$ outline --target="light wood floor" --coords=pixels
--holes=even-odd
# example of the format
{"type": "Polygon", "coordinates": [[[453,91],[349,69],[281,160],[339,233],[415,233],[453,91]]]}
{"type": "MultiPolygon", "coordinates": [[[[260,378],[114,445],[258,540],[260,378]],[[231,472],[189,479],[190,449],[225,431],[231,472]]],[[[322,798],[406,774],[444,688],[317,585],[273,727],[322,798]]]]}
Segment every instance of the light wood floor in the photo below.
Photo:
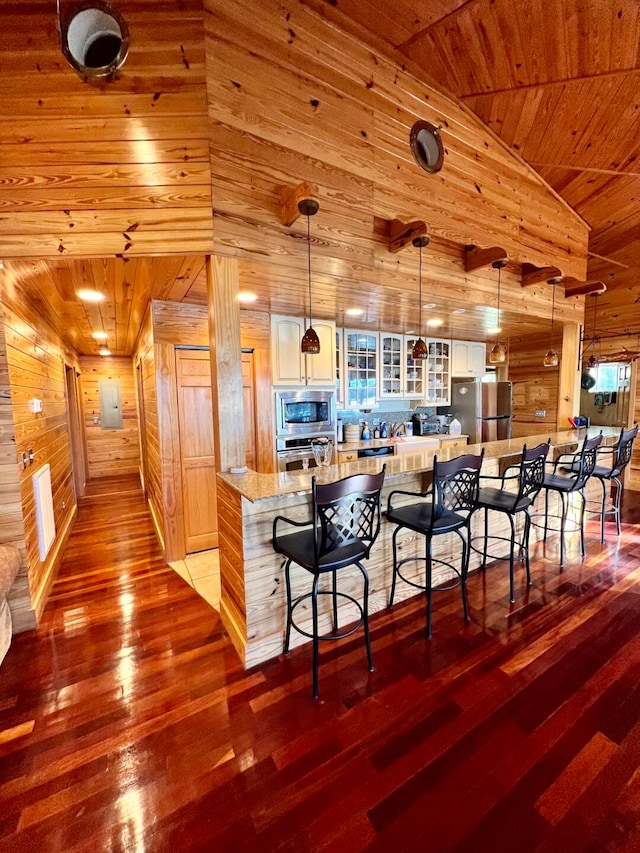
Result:
{"type": "Polygon", "coordinates": [[[244,673],[214,610],[162,560],[140,490],[115,483],[117,501],[103,484],[82,501],[63,565],[38,632],[17,636],[0,671],[0,853],[148,853],[198,851],[257,853],[324,851],[406,851],[638,853],[640,844],[640,501],[632,491],[625,496],[625,525],[620,541],[609,526],[606,546],[599,545],[595,524],[589,524],[587,560],[572,557],[563,572],[539,545],[532,561],[533,587],[525,589],[522,568],[517,571],[517,604],[509,606],[506,564],[496,564],[469,579],[471,623],[463,622],[458,590],[436,595],[433,641],[424,637],[424,602],[419,596],[371,619],[375,672],[369,674],[361,634],[321,649],[320,702],[310,699],[310,649],[304,648],[244,673]]]}

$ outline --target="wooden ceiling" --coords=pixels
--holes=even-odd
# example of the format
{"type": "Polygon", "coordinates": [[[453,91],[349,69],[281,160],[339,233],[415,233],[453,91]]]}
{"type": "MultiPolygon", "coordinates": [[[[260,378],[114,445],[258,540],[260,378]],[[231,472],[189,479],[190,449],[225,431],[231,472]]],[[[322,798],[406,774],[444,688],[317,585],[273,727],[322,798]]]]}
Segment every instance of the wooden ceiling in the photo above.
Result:
{"type": "MultiPolygon", "coordinates": [[[[397,76],[353,41],[349,57],[339,41],[316,35],[300,10],[307,6],[443,91],[454,93],[591,225],[589,278],[602,278],[610,289],[599,301],[599,329],[640,329],[640,305],[635,304],[640,263],[638,116],[640,5],[636,0],[424,0],[369,0],[306,0],[291,9],[306,36],[281,51],[274,23],[264,34],[265,56],[247,46],[254,27],[247,0],[224,4],[197,0],[155,3],[150,27],[146,2],[120,0],[130,19],[134,47],[118,81],[90,90],[60,61],[54,7],[46,0],[12,3],[3,80],[7,113],[1,129],[0,210],[5,286],[18,281],[80,354],[97,351],[90,332],[105,329],[113,353],[130,354],[148,298],[206,301],[203,252],[211,245],[211,210],[216,209],[215,249],[239,258],[242,286],[257,292],[256,310],[298,314],[306,312],[306,260],[299,222],[287,233],[278,228],[277,189],[293,175],[316,181],[323,192],[321,214],[314,223],[314,313],[347,325],[408,331],[416,326],[417,262],[411,249],[396,256],[379,250],[372,217],[421,216],[435,229],[425,258],[424,299],[445,322],[433,335],[485,340],[496,315],[496,270],[463,275],[462,248],[476,228],[486,246],[508,210],[512,252],[570,240],[552,203],[519,229],[528,212],[513,195],[514,166],[495,139],[479,153],[462,114],[442,131],[456,140],[438,180],[422,184],[406,151],[406,130],[421,109],[421,87],[403,79],[403,107],[397,97],[397,76]],[[82,281],[104,291],[107,299],[97,306],[79,302],[74,292],[82,281]],[[256,73],[268,67],[270,49],[279,62],[278,74],[256,73]],[[344,312],[355,304],[365,310],[364,319],[350,320],[344,312]],[[204,25],[215,38],[205,60],[204,25]],[[215,150],[213,175],[209,176],[208,150],[215,150]],[[482,188],[467,176],[480,169],[482,188]],[[110,257],[85,261],[78,258],[99,253],[110,257]],[[274,96],[292,96],[276,109],[274,96]]],[[[526,289],[539,302],[536,316],[529,316],[517,262],[503,271],[503,337],[550,329],[551,288],[526,289]]],[[[582,302],[573,298],[556,307],[565,320],[580,320],[582,302]]]]}
{"type": "MultiPolygon", "coordinates": [[[[635,0],[461,0],[398,0],[391,5],[385,0],[341,0],[337,3],[308,1],[344,26],[368,31],[369,36],[420,69],[433,84],[456,95],[553,187],[590,226],[588,278],[605,281],[609,293],[599,298],[598,331],[640,330],[639,278],[640,274],[640,4],[635,0]]],[[[587,332],[591,312],[587,310],[587,332]]]]}

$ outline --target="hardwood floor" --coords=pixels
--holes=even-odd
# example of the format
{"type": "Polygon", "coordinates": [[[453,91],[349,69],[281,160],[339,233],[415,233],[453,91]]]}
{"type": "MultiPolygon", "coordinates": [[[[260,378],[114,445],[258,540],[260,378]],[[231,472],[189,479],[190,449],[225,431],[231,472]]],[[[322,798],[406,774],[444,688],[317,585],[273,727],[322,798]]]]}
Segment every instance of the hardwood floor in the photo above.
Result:
{"type": "MultiPolygon", "coordinates": [[[[131,481],[92,484],[82,503],[63,565],[38,632],[16,637],[0,672],[0,851],[65,851],[345,851],[576,851],[628,853],[640,850],[640,528],[626,523],[619,542],[610,524],[605,547],[599,544],[595,522],[589,525],[587,560],[578,561],[573,550],[564,572],[538,548],[532,566],[534,586],[525,592],[522,568],[517,571],[517,604],[509,607],[507,565],[498,563],[468,580],[472,623],[463,623],[458,590],[436,595],[433,640],[425,640],[423,601],[419,598],[371,618],[375,672],[368,673],[362,634],[321,650],[320,703],[310,697],[310,653],[307,647],[245,674],[213,610],[162,561],[142,496],[131,481]]],[[[626,517],[638,518],[640,496],[628,492],[626,517]]]]}

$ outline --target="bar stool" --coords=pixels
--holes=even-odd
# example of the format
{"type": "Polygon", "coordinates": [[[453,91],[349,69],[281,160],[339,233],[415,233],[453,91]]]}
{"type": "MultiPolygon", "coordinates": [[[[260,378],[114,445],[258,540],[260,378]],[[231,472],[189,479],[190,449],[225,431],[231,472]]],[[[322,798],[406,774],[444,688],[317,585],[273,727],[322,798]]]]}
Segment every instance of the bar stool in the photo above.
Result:
{"type": "Polygon", "coordinates": [[[581,542],[581,554],[585,557],[584,526],[584,518],[586,503],[584,487],[594,471],[596,464],[597,451],[603,439],[601,433],[590,439],[585,437],[581,450],[573,454],[561,454],[553,463],[553,471],[545,475],[543,486],[545,490],[545,506],[544,541],[546,541],[548,529],[549,509],[548,500],[550,491],[557,492],[561,501],[560,530],[560,566],[564,566],[565,532],[569,500],[569,496],[574,493],[579,494],[582,499],[582,504],[579,527],[581,542]],[[567,475],[559,474],[558,469],[568,471],[567,475]]]}
{"type": "Polygon", "coordinates": [[[386,466],[384,466],[379,474],[357,474],[328,484],[318,484],[314,476],[312,480],[312,516],[309,521],[299,522],[279,515],[273,523],[273,547],[276,552],[286,557],[285,572],[287,603],[287,614],[284,653],[288,653],[292,627],[313,642],[313,698],[318,699],[318,640],[343,638],[353,633],[363,624],[369,671],[373,669],[368,620],[368,602],[369,580],[361,561],[368,557],[379,532],[381,519],[380,498],[386,466]],[[355,565],[363,575],[364,589],[362,605],[352,596],[337,591],[336,571],[355,565]],[[314,576],[311,591],[292,600],[290,571],[293,562],[314,576]],[[338,628],[338,598],[346,599],[357,607],[361,616],[355,626],[340,632],[338,628]],[[320,636],[318,625],[318,596],[331,596],[333,631],[320,636]],[[307,632],[295,622],[293,616],[295,609],[310,598],[312,607],[312,633],[307,632]],[[332,574],[332,590],[318,590],[320,576],[332,574]],[[280,535],[277,528],[280,523],[307,529],[280,535]]]}
{"type": "Polygon", "coordinates": [[[600,447],[597,456],[597,461],[604,455],[611,455],[611,465],[595,465],[592,476],[600,481],[602,489],[602,497],[600,510],[587,510],[600,516],[601,538],[601,543],[605,542],[605,521],[607,515],[612,514],[616,522],[618,536],[621,532],[620,521],[620,509],[623,487],[621,478],[624,471],[631,459],[633,446],[638,430],[638,424],[628,430],[622,428],[616,445],[612,447],[600,447]],[[616,493],[609,508],[607,508],[607,484],[616,483],[616,493]]]}
{"type": "Polygon", "coordinates": [[[514,551],[516,543],[516,518],[521,513],[524,518],[522,538],[518,543],[520,560],[524,557],[527,581],[527,586],[531,585],[529,550],[529,540],[531,521],[529,511],[542,487],[545,476],[545,465],[550,445],[550,440],[530,449],[523,445],[521,464],[508,467],[500,478],[482,474],[480,480],[493,480],[501,482],[499,488],[481,485],[478,496],[477,509],[484,509],[484,537],[478,537],[471,540],[471,548],[482,555],[482,570],[486,568],[487,555],[495,560],[508,559],[488,553],[488,539],[509,542],[510,598],[511,603],[515,602],[514,581],[514,551]],[[489,536],[488,527],[488,515],[490,510],[503,513],[507,516],[511,529],[511,538],[495,535],[489,536]],[[482,550],[475,548],[472,541],[483,538],[484,542],[482,550]],[[508,481],[517,481],[517,490],[509,490],[507,487],[508,481]]]}
{"type": "Polygon", "coordinates": [[[432,564],[443,565],[454,571],[458,577],[456,582],[440,589],[450,589],[459,584],[461,588],[464,618],[469,620],[466,590],[466,579],[469,562],[469,527],[471,515],[476,506],[478,495],[480,470],[484,451],[479,455],[466,454],[442,463],[435,456],[433,466],[433,482],[427,491],[418,493],[394,489],[388,496],[387,520],[397,525],[392,537],[393,559],[393,575],[389,606],[393,605],[396,583],[398,577],[411,586],[425,591],[427,604],[426,621],[426,632],[429,639],[432,635],[432,564]],[[425,536],[425,584],[420,584],[407,578],[402,572],[402,567],[408,563],[423,560],[419,557],[411,557],[397,561],[397,535],[404,527],[425,536]],[[432,543],[435,536],[455,532],[462,541],[462,557],[459,570],[449,562],[432,558],[432,543]],[[393,496],[419,497],[424,500],[393,506],[393,496]]]}

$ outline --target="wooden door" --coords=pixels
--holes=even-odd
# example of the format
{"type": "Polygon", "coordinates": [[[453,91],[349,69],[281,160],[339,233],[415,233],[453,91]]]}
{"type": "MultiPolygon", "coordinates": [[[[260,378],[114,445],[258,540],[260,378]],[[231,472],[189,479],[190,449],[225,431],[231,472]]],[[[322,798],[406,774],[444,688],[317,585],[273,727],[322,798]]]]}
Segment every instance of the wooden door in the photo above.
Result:
{"type": "Polygon", "coordinates": [[[255,470],[256,466],[256,414],[254,368],[253,351],[242,351],[242,360],[243,396],[244,421],[245,451],[246,466],[255,470]]]}
{"type": "Polygon", "coordinates": [[[65,374],[67,401],[67,412],[71,452],[73,479],[77,498],[84,497],[85,491],[87,466],[86,461],[86,445],[81,412],[81,396],[78,386],[79,378],[74,367],[65,364],[65,374]]]}
{"type": "Polygon", "coordinates": [[[210,360],[208,348],[196,349],[176,349],[176,371],[178,400],[179,432],[186,553],[218,547],[218,530],[213,425],[213,417],[210,360]]]}

